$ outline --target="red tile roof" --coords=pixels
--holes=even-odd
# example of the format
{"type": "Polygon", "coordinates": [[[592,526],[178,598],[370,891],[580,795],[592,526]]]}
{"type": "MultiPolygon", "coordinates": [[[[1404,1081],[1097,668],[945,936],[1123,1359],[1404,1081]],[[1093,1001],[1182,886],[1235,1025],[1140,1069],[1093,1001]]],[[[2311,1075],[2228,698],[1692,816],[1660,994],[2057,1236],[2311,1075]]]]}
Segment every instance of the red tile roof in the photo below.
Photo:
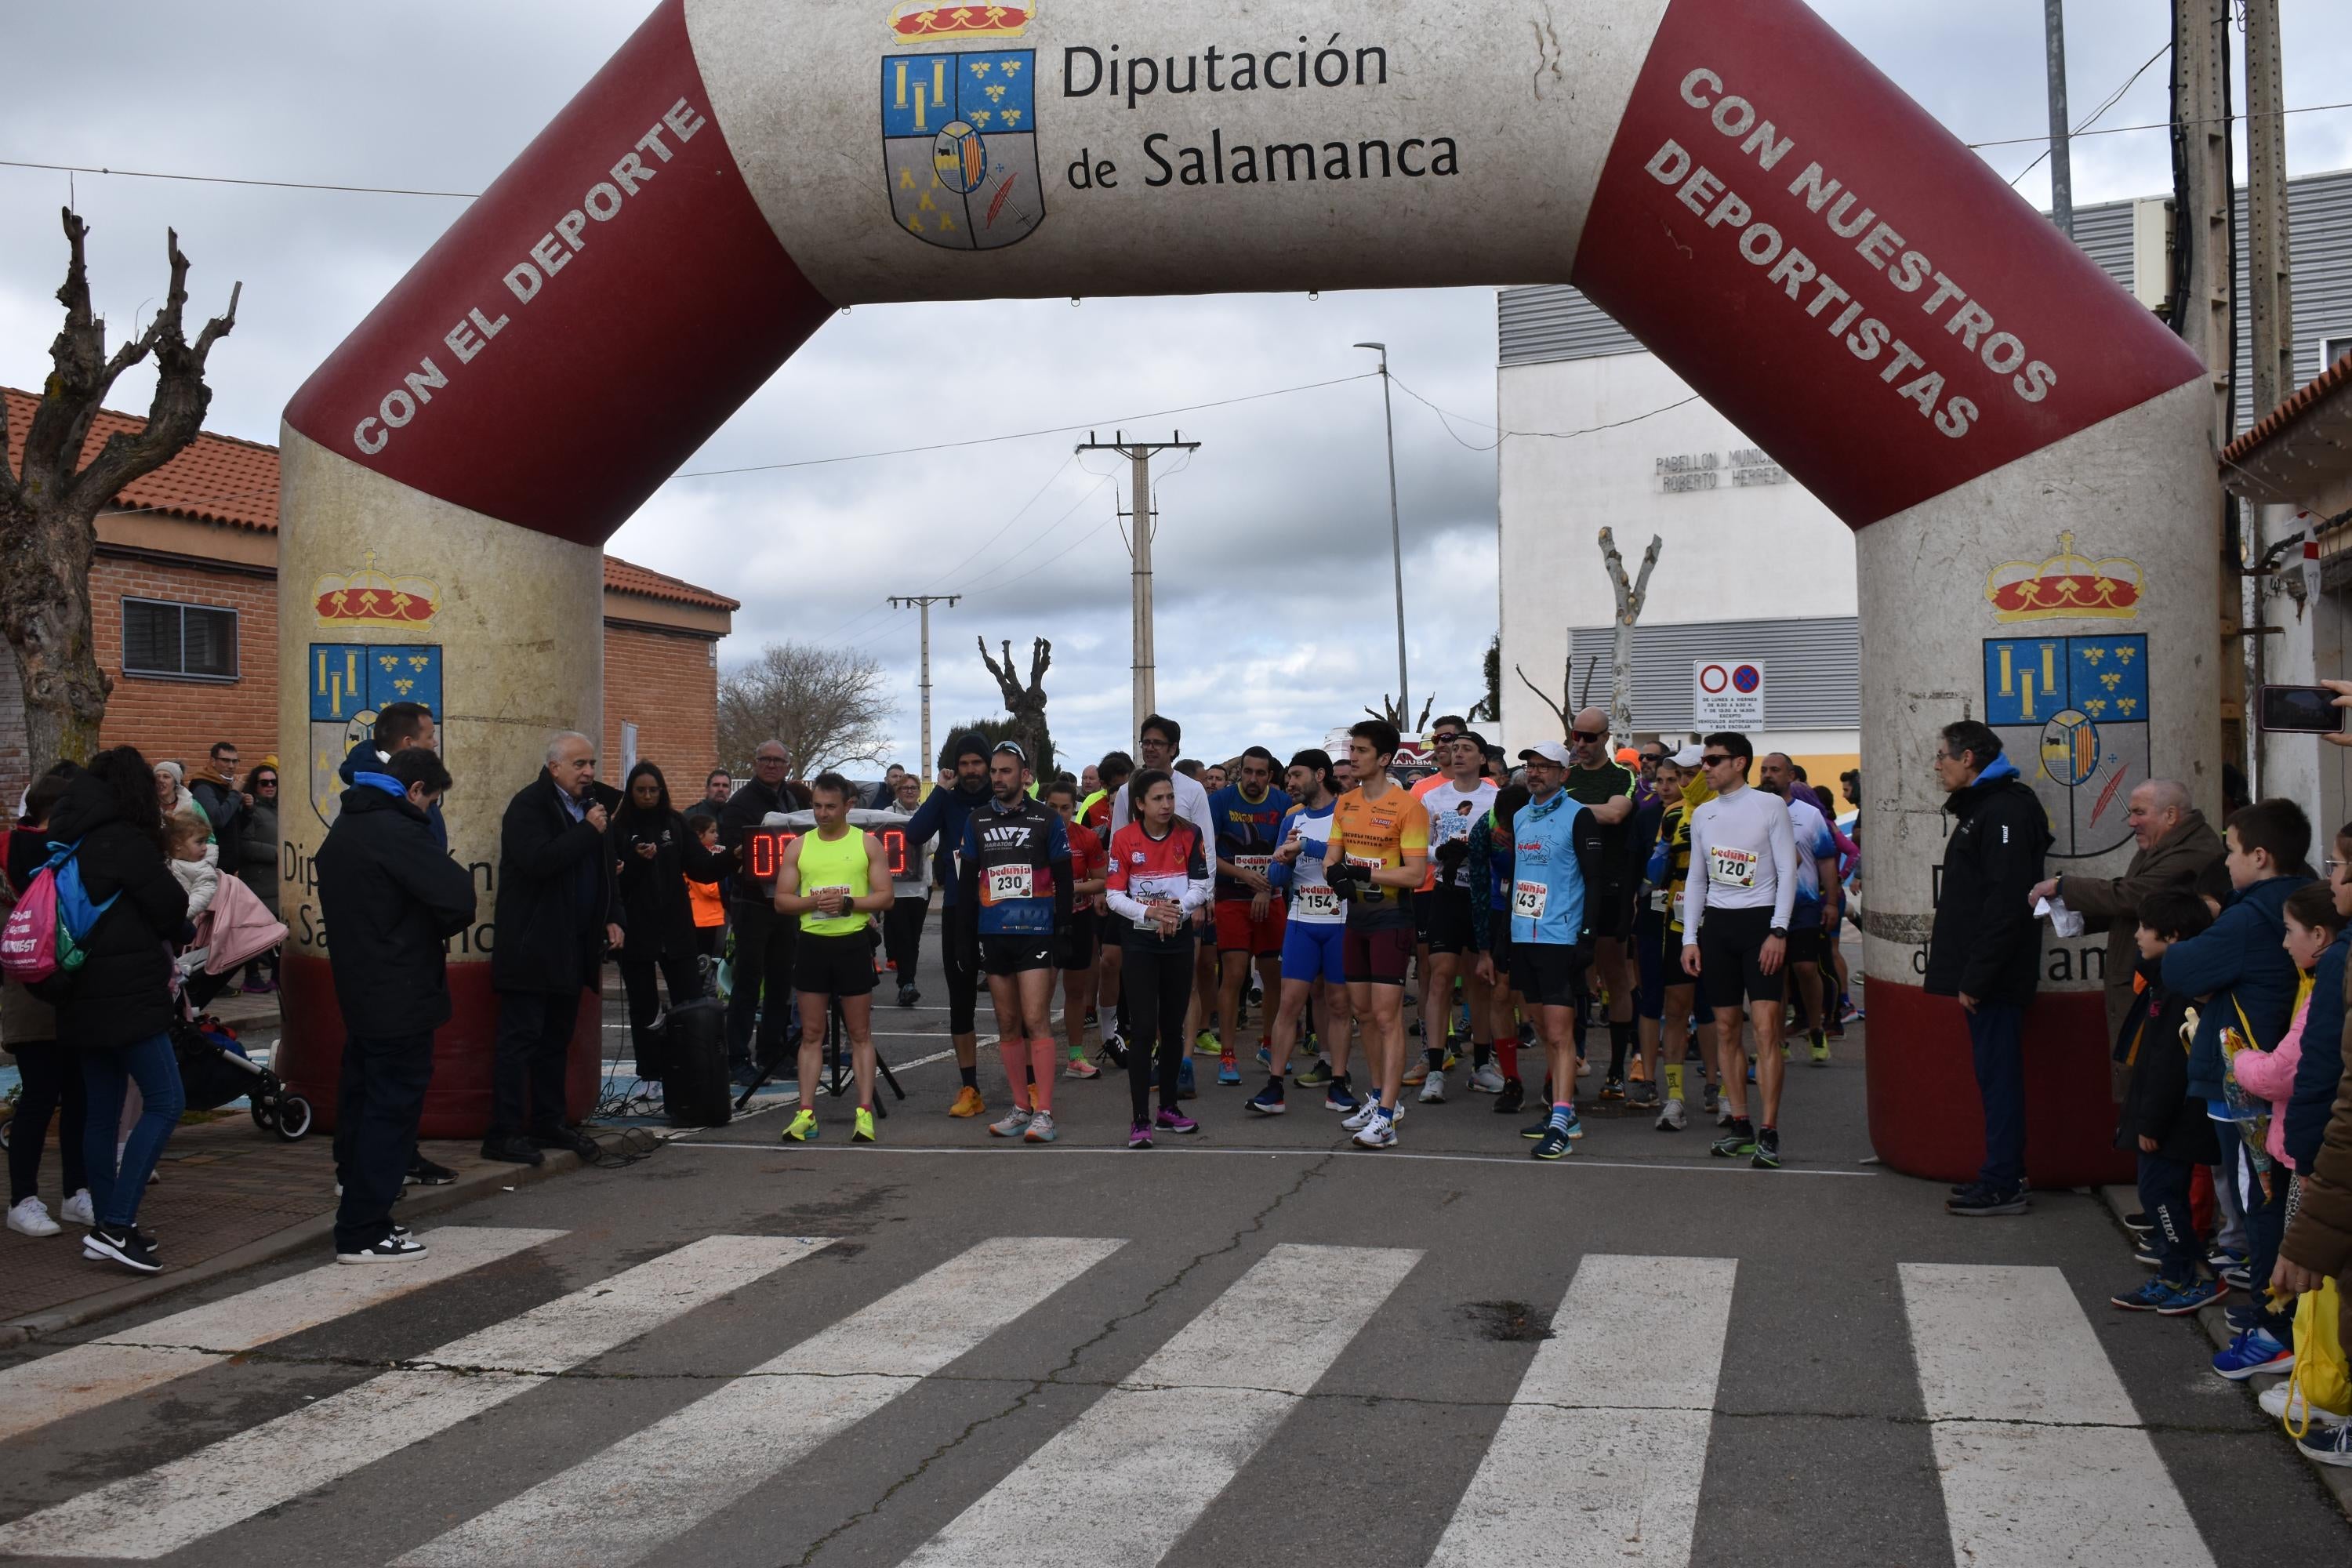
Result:
{"type": "Polygon", "coordinates": [[[2284,431],[2316,403],[2343,388],[2352,385],[2352,353],[2340,358],[2223,449],[2222,459],[2228,462],[2239,462],[2284,431]]]}
{"type": "MultiPolygon", "coordinates": [[[[279,449],[273,446],[204,432],[186,448],[153,472],[128,486],[116,500],[125,509],[157,512],[274,534],[278,529],[279,449]]],[[[729,612],[740,608],[740,602],[689,583],[606,555],[604,580],[608,590],[729,612]]],[[[0,387],[7,416],[7,461],[10,473],[17,472],[37,396],[17,389],[0,387]]],[[[110,434],[137,432],[144,424],[137,416],[102,409],[94,421],[84,448],[85,457],[93,456],[110,434]]]]}
{"type": "MultiPolygon", "coordinates": [[[[204,432],[186,448],[153,472],[128,486],[116,500],[125,508],[157,511],[259,531],[274,532],[278,526],[279,453],[274,447],[204,432]]],[[[6,405],[9,472],[18,472],[26,435],[38,397],[13,388],[0,388],[6,405]]],[[[110,435],[136,433],[144,426],[140,416],[102,409],[93,421],[82,452],[85,459],[94,457],[110,435]]]]}

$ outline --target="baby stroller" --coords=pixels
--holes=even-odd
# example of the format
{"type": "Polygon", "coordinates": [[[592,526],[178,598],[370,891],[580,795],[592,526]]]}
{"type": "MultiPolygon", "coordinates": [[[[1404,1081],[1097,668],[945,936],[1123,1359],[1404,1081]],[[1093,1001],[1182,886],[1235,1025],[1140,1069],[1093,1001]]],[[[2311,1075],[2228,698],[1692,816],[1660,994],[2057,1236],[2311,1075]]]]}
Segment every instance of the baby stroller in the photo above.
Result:
{"type": "Polygon", "coordinates": [[[170,1031],[186,1103],[191,1109],[214,1109],[248,1097],[256,1126],[289,1142],[303,1138],[313,1127],[313,1109],[304,1097],[287,1091],[274,1071],[249,1059],[232,1028],[200,1010],[222,992],[245,963],[282,942],[288,931],[238,879],[224,877],[211,907],[199,918],[193,942],[174,964],[179,983],[177,1015],[170,1031]]]}

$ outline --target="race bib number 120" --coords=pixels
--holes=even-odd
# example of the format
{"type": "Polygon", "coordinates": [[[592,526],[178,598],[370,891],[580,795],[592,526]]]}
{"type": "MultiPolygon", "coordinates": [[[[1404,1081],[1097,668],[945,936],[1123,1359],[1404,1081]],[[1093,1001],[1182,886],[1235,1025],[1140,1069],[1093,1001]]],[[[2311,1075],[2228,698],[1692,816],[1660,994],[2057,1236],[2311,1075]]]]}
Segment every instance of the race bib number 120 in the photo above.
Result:
{"type": "Polygon", "coordinates": [[[1708,870],[1710,882],[1719,886],[1751,889],[1755,886],[1755,873],[1759,858],[1754,852],[1734,847],[1710,846],[1708,852],[1708,870]]]}

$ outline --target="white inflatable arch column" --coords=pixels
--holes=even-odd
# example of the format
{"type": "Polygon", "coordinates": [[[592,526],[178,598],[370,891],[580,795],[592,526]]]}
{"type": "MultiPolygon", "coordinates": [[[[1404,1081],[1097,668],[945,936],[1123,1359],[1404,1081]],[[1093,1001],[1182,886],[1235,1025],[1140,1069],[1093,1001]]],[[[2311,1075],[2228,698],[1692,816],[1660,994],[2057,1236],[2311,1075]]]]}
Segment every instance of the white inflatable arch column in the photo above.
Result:
{"type": "MultiPolygon", "coordinates": [[[[601,731],[599,545],[836,308],[891,300],[1569,282],[1591,294],[1859,532],[1873,1133],[1891,1164],[1940,1176],[1972,1173],[1980,1139],[1958,1013],[1916,990],[1944,824],[1929,766],[1940,722],[1990,715],[2043,792],[2076,869],[2120,859],[2122,796],[2150,772],[2186,778],[2212,805],[2217,493],[2200,364],[1968,151],[1795,0],[1555,0],[1548,7],[1320,0],[1277,10],[1233,1],[1037,0],[996,5],[667,0],[297,394],[286,413],[282,580],[320,603],[283,616],[284,727],[326,758],[397,667],[436,679],[452,769],[452,847],[489,889],[499,810],[557,727],[601,731]],[[393,618],[353,615],[355,573],[434,589],[393,618]]],[[[2105,1029],[2075,943],[2051,949],[2052,984],[2031,1024],[2034,1179],[2064,1184],[2105,1174],[2105,1029]]],[[[327,1090],[341,1035],[306,868],[326,825],[320,812],[289,812],[288,1058],[299,1083],[327,1090]]],[[[483,929],[452,946],[459,1012],[442,1037],[431,1121],[446,1132],[481,1125],[493,1016],[483,929]]],[[[906,367],[910,405],[959,384],[951,359],[906,367]]],[[[574,1100],[593,1082],[593,1010],[584,1016],[574,1100]]]]}

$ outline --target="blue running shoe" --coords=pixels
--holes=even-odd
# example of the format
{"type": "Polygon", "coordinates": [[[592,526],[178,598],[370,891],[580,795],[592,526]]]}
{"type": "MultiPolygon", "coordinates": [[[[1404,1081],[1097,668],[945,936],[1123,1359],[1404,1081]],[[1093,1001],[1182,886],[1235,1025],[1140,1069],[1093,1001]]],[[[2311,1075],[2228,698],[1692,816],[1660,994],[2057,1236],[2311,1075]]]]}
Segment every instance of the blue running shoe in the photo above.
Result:
{"type": "Polygon", "coordinates": [[[1285,1093],[1280,1084],[1276,1082],[1271,1084],[1245,1102],[1245,1108],[1255,1113],[1270,1116],[1286,1114],[1286,1110],[1285,1093]]]}
{"type": "Polygon", "coordinates": [[[1569,1134],[1561,1129],[1548,1124],[1543,1134],[1531,1151],[1532,1157],[1540,1160],[1554,1161],[1572,1153],[1575,1147],[1569,1134]]]}
{"type": "Polygon", "coordinates": [[[2120,1309],[2136,1311],[2162,1311],[2179,1291],[2179,1288],[2158,1278],[2151,1278],[2142,1282],[2137,1289],[2110,1296],[2111,1303],[2120,1309]]]}
{"type": "Polygon", "coordinates": [[[1360,1102],[1344,1081],[1334,1079],[1327,1089],[1324,1103],[1327,1110],[1337,1112],[1351,1114],[1359,1109],[1360,1102]]]}
{"type": "Polygon", "coordinates": [[[2295,1360],[2294,1352],[2260,1327],[2246,1330],[2212,1358],[2213,1370],[2230,1381],[2242,1381],[2257,1373],[2283,1374],[2294,1369],[2295,1360]]]}
{"type": "Polygon", "coordinates": [[[1182,1100],[1197,1098],[1194,1070],[1192,1058],[1188,1055],[1180,1059],[1178,1076],[1178,1099],[1182,1100]]]}
{"type": "Polygon", "coordinates": [[[2161,1315],[2180,1316],[2191,1314],[2227,1293],[2228,1287],[2218,1280],[2200,1278],[2175,1290],[2170,1300],[2157,1309],[2161,1315]]]}
{"type": "Polygon", "coordinates": [[[1235,1058],[1228,1052],[1221,1058],[1216,1081],[1222,1086],[1235,1086],[1243,1081],[1235,1058]]]}
{"type": "Polygon", "coordinates": [[[2305,1456],[2315,1462],[2334,1467],[2352,1468],[2352,1423],[2324,1427],[2315,1422],[2298,1442],[2298,1447],[2305,1456]]]}

